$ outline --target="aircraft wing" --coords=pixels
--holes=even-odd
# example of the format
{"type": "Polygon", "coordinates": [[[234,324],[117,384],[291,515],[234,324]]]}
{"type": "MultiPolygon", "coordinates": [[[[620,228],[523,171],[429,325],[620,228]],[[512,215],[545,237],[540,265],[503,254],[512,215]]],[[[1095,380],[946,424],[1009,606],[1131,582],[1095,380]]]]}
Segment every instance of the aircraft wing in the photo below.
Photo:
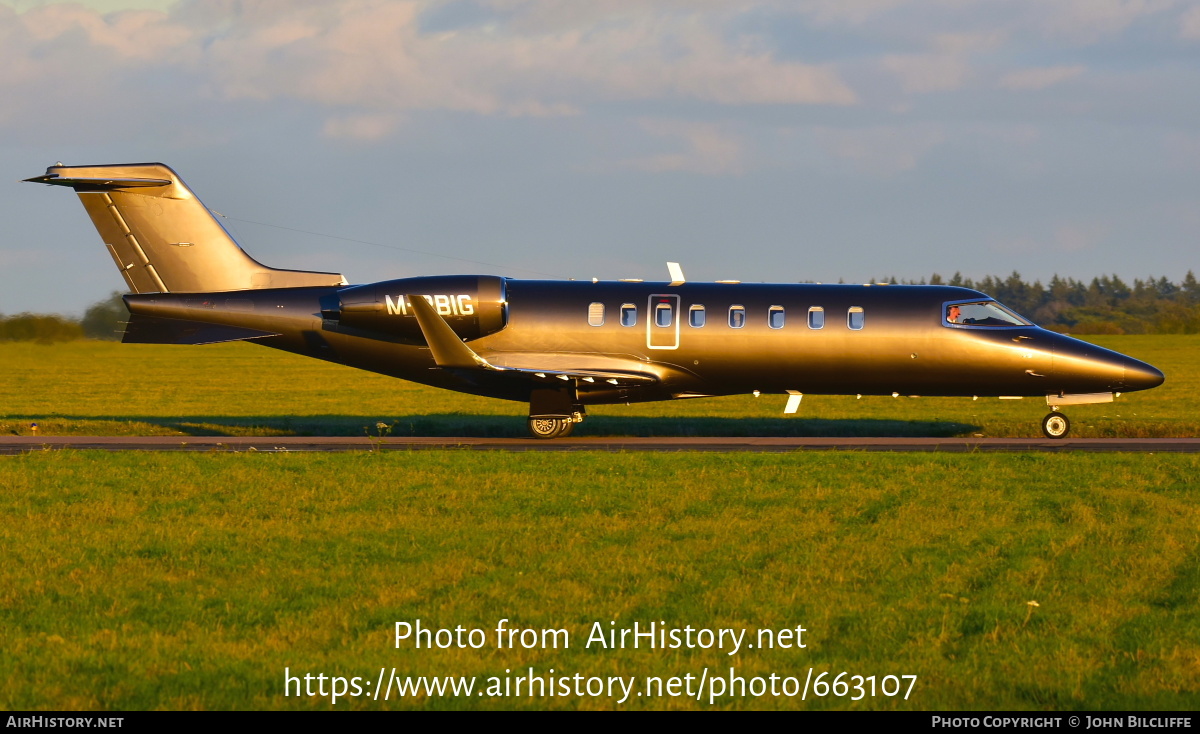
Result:
{"type": "Polygon", "coordinates": [[[543,382],[575,382],[580,390],[608,388],[615,386],[643,386],[659,383],[659,377],[646,369],[646,365],[638,360],[606,359],[604,366],[584,364],[589,360],[561,354],[536,354],[526,353],[508,354],[490,361],[476,353],[462,340],[428,302],[421,295],[407,295],[407,299],[411,306],[436,364],[441,368],[455,370],[480,370],[543,382]],[[578,369],[569,365],[578,358],[578,369]]]}

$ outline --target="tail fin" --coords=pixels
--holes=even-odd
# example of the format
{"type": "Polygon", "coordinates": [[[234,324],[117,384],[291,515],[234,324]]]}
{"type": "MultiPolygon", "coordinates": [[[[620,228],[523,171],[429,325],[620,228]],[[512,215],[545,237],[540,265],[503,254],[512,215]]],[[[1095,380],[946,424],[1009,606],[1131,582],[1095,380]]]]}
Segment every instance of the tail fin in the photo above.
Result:
{"type": "Polygon", "coordinates": [[[247,255],[173,170],[159,163],[88,166],[51,166],[44,175],[26,181],[74,188],[132,292],[206,292],[313,286],[343,285],[347,282],[340,274],[275,269],[262,265],[247,255]]]}

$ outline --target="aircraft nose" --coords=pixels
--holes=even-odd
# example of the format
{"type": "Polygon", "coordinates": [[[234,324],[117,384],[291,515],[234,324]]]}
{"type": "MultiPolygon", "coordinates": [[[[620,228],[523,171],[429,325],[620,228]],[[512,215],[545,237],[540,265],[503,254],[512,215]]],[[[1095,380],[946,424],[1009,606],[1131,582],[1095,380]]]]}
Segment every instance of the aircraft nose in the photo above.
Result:
{"type": "Polygon", "coordinates": [[[1162,384],[1165,378],[1161,371],[1149,364],[1126,357],[1126,363],[1124,367],[1124,390],[1129,391],[1142,390],[1156,387],[1162,384]]]}

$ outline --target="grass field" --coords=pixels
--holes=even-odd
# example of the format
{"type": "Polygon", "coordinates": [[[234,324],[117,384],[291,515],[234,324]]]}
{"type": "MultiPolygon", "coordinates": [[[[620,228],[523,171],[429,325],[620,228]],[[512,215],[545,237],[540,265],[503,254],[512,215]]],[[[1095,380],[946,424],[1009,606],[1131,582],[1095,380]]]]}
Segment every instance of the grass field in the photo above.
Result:
{"type": "MultiPolygon", "coordinates": [[[[1195,490],[1200,458],[1077,455],[941,456],[835,454],[776,455],[533,455],[433,452],[342,455],[104,455],[53,451],[4,461],[0,529],[5,551],[0,656],[8,678],[0,696],[4,708],[329,708],[329,700],[283,697],[283,670],[374,678],[382,666],[409,675],[502,675],[505,669],[599,676],[681,676],[736,667],[741,676],[804,676],[807,668],[867,676],[918,675],[909,701],[880,697],[861,700],[722,697],[712,705],[739,708],[1195,709],[1200,702],[1200,501],[1195,490]],[[672,651],[584,649],[590,623],[612,621],[706,627],[807,629],[806,650],[672,651]],[[568,629],[573,645],[559,650],[419,650],[393,647],[393,624],[420,618],[429,626],[492,629],[505,617],[513,627],[568,629]]],[[[421,697],[398,703],[344,698],[337,707],[617,708],[614,699],[586,696],[549,699],[421,697]]],[[[707,700],[635,697],[620,707],[709,708],[707,700]]]]}
{"type": "MultiPolygon", "coordinates": [[[[0,382],[0,433],[28,435],[34,422],[42,435],[359,435],[376,433],[380,422],[394,435],[525,436],[525,405],[443,391],[243,343],[194,347],[79,342],[66,344],[0,343],[0,360],[6,375],[0,382]]],[[[798,416],[783,416],[783,395],[746,396],[594,408],[575,435],[690,435],[965,436],[1040,437],[1040,420],[1048,410],[1040,398],[1004,402],[994,399],[806,396],[798,416]]],[[[1098,343],[1152,363],[1166,373],[1166,384],[1153,390],[1125,395],[1112,404],[1067,407],[1075,437],[1172,437],[1200,435],[1200,336],[1126,336],[1095,338],[1098,343]]]]}
{"type": "MultiPolygon", "coordinates": [[[[1188,455],[637,454],[369,453],[347,454],[113,454],[67,451],[0,459],[0,670],[0,706],[7,709],[512,708],[838,708],[1132,710],[1200,708],[1200,458],[1188,455]],[[538,675],[644,678],[695,675],[781,676],[804,683],[808,670],[864,676],[917,675],[910,698],[830,696],[641,696],[415,696],[389,700],[284,696],[284,671],[376,680],[382,668],[406,676],[514,677],[532,667],[538,675]],[[591,623],[709,628],[806,628],[804,650],[606,650],[584,647],[591,623]],[[435,627],[564,629],[572,636],[566,649],[396,649],[393,624],[418,619],[435,627]]],[[[245,346],[192,348],[1,344],[3,431],[23,433],[36,421],[43,433],[370,433],[383,420],[397,432],[521,435],[523,406],[457,396],[245,346]]],[[[897,435],[1032,435],[1045,408],[1030,402],[805,398],[803,419],[783,419],[781,395],[598,409],[583,428],[597,434],[861,432],[897,435]]],[[[1070,414],[1091,435],[1196,435],[1196,337],[1113,337],[1103,343],[1163,368],[1166,386],[1070,414]]]]}

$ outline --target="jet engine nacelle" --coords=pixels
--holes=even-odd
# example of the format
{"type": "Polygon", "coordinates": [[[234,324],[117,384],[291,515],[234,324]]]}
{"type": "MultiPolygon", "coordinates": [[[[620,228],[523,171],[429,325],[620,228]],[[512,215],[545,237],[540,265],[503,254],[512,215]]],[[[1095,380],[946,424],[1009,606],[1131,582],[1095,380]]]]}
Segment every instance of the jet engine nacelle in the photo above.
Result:
{"type": "Polygon", "coordinates": [[[507,307],[505,279],[493,276],[431,276],[395,280],[339,289],[336,294],[322,300],[322,315],[326,320],[335,321],[341,326],[395,336],[421,344],[424,339],[409,298],[423,297],[463,340],[471,340],[492,334],[504,328],[507,323],[507,307]]]}

